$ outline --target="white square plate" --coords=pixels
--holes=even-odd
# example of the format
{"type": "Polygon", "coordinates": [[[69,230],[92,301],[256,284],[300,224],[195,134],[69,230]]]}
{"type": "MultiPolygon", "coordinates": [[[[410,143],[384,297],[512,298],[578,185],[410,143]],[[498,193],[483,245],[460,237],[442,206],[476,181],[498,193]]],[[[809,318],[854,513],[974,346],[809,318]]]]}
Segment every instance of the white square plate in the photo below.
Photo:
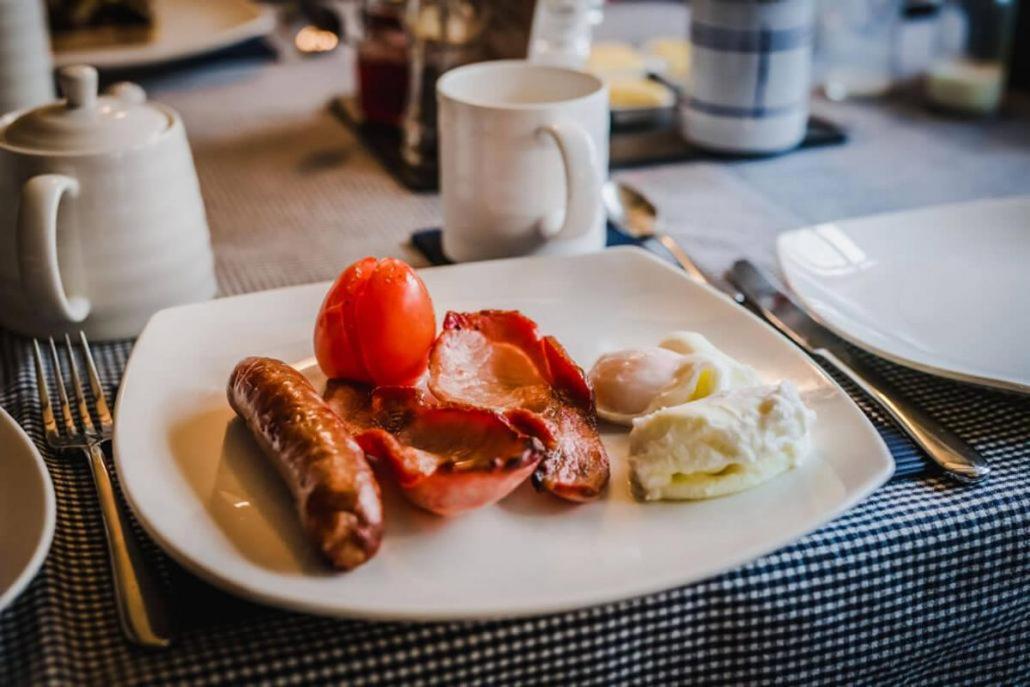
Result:
{"type": "Polygon", "coordinates": [[[496,261],[421,270],[441,318],[447,309],[517,308],[538,322],[542,332],[556,335],[580,364],[588,368],[602,351],[652,343],[676,328],[699,330],[730,354],[755,366],[765,380],[793,379],[817,415],[814,455],[803,466],[748,492],[703,502],[641,504],[632,499],[627,479],[625,430],[609,427],[602,432],[613,466],[612,483],[603,499],[586,505],[567,504],[524,485],[499,504],[447,520],[409,507],[385,482],[386,531],[382,549],[369,563],[350,573],[333,572],[316,558],[302,534],[288,492],[226,403],[224,384],[238,359],[258,353],[294,362],[310,357],[313,322],[327,283],[276,290],[170,309],[154,316],[135,346],[118,399],[114,451],[123,489],[145,529],[179,562],[214,584],[248,598],[288,608],[329,615],[408,620],[468,619],[546,613],[616,600],[693,582],[746,562],[786,544],[825,523],[867,495],[890,476],[894,462],[875,430],[854,403],[794,346],[728,298],[691,282],[681,273],[640,249],[615,249],[583,256],[496,261]]]}

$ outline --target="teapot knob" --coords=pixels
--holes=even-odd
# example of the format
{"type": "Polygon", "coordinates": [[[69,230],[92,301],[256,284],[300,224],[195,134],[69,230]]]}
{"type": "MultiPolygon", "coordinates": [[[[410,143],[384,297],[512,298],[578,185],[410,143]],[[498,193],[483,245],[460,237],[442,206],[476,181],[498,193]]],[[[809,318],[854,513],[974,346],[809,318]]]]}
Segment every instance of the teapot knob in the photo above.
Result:
{"type": "Polygon", "coordinates": [[[91,109],[97,104],[98,74],[94,67],[85,65],[75,65],[59,69],[58,79],[61,90],[66,100],[69,109],[91,109]]]}
{"type": "Polygon", "coordinates": [[[111,85],[106,91],[110,95],[125,103],[135,105],[143,104],[146,100],[146,93],[142,87],[137,84],[131,82],[123,81],[111,85]]]}

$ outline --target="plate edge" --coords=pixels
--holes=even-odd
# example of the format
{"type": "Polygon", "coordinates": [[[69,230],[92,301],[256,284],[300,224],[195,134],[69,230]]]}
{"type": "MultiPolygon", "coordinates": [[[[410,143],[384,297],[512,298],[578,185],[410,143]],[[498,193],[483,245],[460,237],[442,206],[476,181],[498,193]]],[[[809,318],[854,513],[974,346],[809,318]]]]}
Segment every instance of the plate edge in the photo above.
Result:
{"type": "Polygon", "coordinates": [[[56,527],[56,497],[52,479],[45,461],[32,439],[16,420],[2,408],[0,408],[0,422],[9,422],[16,432],[27,446],[43,477],[44,489],[44,533],[37,545],[28,563],[15,580],[13,584],[0,594],[0,613],[14,602],[37,575],[49,553],[56,527]]]}
{"type": "MultiPolygon", "coordinates": [[[[1005,379],[985,376],[943,368],[895,354],[861,340],[826,320],[795,285],[795,280],[788,266],[791,261],[785,259],[786,251],[784,245],[790,237],[804,231],[810,230],[817,225],[812,225],[781,233],[777,238],[776,245],[777,260],[791,295],[799,301],[806,313],[815,321],[840,338],[861,349],[898,365],[939,378],[963,383],[991,390],[1030,396],[1030,385],[1005,379]]],[[[883,213],[875,216],[884,216],[904,213],[883,213]]],[[[963,203],[953,203],[945,205],[960,205],[963,203]]]]}
{"type": "Polygon", "coordinates": [[[164,51],[148,56],[140,53],[141,48],[130,48],[127,55],[118,55],[118,48],[102,48],[94,51],[82,50],[67,52],[50,51],[54,69],[86,62],[99,69],[128,69],[155,66],[205,55],[209,53],[234,46],[246,41],[268,35],[275,29],[275,17],[273,8],[260,5],[250,0],[236,0],[237,4],[248,6],[253,13],[251,17],[227,29],[218,35],[227,37],[222,40],[183,51],[164,51]],[[137,55],[138,59],[133,59],[133,54],[137,55]]]}

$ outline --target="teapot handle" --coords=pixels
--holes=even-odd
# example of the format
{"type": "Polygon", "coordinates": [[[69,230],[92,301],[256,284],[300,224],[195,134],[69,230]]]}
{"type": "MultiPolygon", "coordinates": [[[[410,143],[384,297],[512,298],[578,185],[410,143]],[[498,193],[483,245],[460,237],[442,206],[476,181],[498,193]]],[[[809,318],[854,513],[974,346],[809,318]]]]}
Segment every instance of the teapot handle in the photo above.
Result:
{"type": "Polygon", "coordinates": [[[68,322],[81,322],[89,315],[91,305],[88,299],[80,296],[66,297],[58,264],[57,243],[57,223],[59,204],[65,193],[75,198],[79,191],[79,183],[75,178],[60,174],[41,174],[28,179],[22,187],[17,224],[17,248],[23,293],[30,308],[40,313],[45,319],[68,322]]]}

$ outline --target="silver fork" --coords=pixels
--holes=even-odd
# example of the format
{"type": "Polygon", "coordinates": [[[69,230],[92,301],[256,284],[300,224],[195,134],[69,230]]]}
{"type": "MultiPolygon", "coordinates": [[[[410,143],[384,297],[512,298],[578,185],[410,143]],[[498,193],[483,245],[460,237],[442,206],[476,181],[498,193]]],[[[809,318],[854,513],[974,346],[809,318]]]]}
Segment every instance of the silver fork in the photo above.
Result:
{"type": "Polygon", "coordinates": [[[44,361],[38,340],[33,341],[36,377],[47,444],[57,451],[81,450],[89,460],[102,512],[115,589],[115,596],[122,629],[129,640],[142,646],[164,647],[170,644],[170,618],[164,598],[151,572],[146,565],[140,547],[116,498],[103,455],[102,443],[111,439],[113,421],[86,337],[81,331],[79,337],[99,426],[94,424],[83,388],[71,340],[65,335],[65,352],[79,424],[71,407],[54,338],[49,338],[49,354],[57,387],[60,417],[56,417],[46,379],[44,361]]]}

